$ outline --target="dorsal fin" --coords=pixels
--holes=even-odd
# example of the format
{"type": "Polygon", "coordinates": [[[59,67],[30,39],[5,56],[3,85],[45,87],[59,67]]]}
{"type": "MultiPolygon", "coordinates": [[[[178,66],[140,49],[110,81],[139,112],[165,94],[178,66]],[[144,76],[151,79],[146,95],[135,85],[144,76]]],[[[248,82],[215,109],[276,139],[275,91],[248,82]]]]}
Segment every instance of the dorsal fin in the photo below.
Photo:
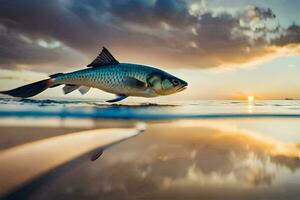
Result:
{"type": "Polygon", "coordinates": [[[119,64],[119,63],[105,47],[104,46],[100,54],[95,58],[93,62],[86,66],[89,67],[96,67],[108,65],[119,64]]]}

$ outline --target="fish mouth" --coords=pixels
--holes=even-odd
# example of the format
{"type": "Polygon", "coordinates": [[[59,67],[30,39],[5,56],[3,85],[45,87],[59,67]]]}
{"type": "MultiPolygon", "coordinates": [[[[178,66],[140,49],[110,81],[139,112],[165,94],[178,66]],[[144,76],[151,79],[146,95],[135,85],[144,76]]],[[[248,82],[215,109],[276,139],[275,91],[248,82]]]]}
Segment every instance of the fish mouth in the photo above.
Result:
{"type": "Polygon", "coordinates": [[[187,85],[185,85],[181,87],[176,90],[176,92],[180,92],[186,89],[187,89],[187,85]]]}

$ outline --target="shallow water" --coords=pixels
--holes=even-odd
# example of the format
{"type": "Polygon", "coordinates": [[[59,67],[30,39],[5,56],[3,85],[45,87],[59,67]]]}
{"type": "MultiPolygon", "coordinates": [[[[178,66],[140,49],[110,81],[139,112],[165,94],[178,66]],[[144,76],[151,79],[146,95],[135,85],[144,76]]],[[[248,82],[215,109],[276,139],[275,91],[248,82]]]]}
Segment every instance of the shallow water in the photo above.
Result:
{"type": "MultiPolygon", "coordinates": [[[[39,199],[218,199],[299,199],[300,173],[300,101],[258,101],[254,103],[239,101],[214,101],[180,102],[164,104],[153,103],[149,104],[131,103],[110,105],[102,102],[90,101],[85,102],[68,100],[64,101],[36,100],[17,101],[10,99],[2,99],[0,107],[0,127],[1,133],[0,150],[0,158],[3,151],[44,139],[51,142],[54,137],[67,135],[73,137],[74,132],[108,128],[129,128],[142,121],[147,124],[146,131],[142,134],[107,148],[97,160],[91,161],[92,152],[73,158],[75,162],[51,169],[48,172],[35,177],[6,198],[39,199]]],[[[48,149],[52,153],[50,142],[48,149]]],[[[20,165],[17,159],[14,165],[20,165]]]]}
{"type": "Polygon", "coordinates": [[[0,99],[0,116],[7,117],[7,116],[30,117],[59,117],[101,119],[120,119],[151,120],[172,119],[192,118],[196,119],[203,118],[238,118],[245,117],[249,118],[266,117],[300,117],[300,101],[285,101],[281,100],[273,101],[257,101],[253,102],[241,101],[230,101],[232,100],[220,101],[216,100],[202,101],[171,102],[159,103],[155,102],[149,103],[129,103],[127,102],[115,104],[111,104],[103,102],[95,101],[63,100],[29,100],[31,99],[17,100],[8,98],[6,99],[0,99]]]}

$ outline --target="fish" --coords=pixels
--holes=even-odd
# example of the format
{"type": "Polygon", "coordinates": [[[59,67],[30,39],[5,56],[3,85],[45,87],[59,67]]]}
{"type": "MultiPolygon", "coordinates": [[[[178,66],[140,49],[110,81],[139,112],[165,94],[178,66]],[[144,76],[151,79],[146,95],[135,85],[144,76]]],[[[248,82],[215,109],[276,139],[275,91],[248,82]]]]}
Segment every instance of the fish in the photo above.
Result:
{"type": "Polygon", "coordinates": [[[63,91],[65,95],[77,90],[83,95],[87,93],[92,88],[96,88],[109,93],[115,94],[116,98],[106,101],[107,102],[111,103],[123,100],[130,96],[141,97],[145,97],[147,98],[168,95],[180,92],[186,89],[188,84],[187,82],[169,73],[158,68],[138,64],[128,63],[120,63],[109,51],[104,46],[99,54],[91,63],[86,66],[88,68],[66,73],[58,73],[50,75],[49,78],[26,85],[10,90],[0,92],[2,94],[9,95],[13,97],[27,98],[32,97],[44,91],[49,88],[53,88],[64,84],[63,91]]]}

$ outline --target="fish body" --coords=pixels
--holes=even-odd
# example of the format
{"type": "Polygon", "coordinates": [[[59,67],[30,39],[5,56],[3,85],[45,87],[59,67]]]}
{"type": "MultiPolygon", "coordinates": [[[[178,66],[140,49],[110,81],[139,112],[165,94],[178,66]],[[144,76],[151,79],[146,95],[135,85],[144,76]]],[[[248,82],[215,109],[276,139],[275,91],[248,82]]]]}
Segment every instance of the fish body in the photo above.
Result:
{"type": "Polygon", "coordinates": [[[115,65],[109,65],[101,67],[95,68],[89,68],[73,72],[62,74],[54,78],[55,83],[59,84],[80,85],[93,88],[97,88],[110,93],[119,94],[130,96],[153,97],[160,96],[150,87],[133,87],[130,83],[130,79],[135,79],[142,82],[146,83],[149,76],[154,73],[167,73],[155,68],[142,65],[133,64],[127,63],[122,63],[115,65]]]}
{"type": "Polygon", "coordinates": [[[127,63],[119,63],[104,46],[101,52],[91,64],[87,65],[88,68],[68,73],[61,73],[50,75],[50,79],[43,80],[11,90],[0,92],[0,93],[18,97],[27,98],[38,94],[48,88],[55,87],[61,85],[65,85],[63,88],[64,93],[67,94],[78,89],[83,95],[91,88],[97,88],[104,91],[118,95],[117,99],[110,100],[107,102],[114,102],[122,100],[129,96],[150,97],[154,97],[176,93],[185,89],[188,83],[164,71],[157,68],[142,65],[127,63]]]}

